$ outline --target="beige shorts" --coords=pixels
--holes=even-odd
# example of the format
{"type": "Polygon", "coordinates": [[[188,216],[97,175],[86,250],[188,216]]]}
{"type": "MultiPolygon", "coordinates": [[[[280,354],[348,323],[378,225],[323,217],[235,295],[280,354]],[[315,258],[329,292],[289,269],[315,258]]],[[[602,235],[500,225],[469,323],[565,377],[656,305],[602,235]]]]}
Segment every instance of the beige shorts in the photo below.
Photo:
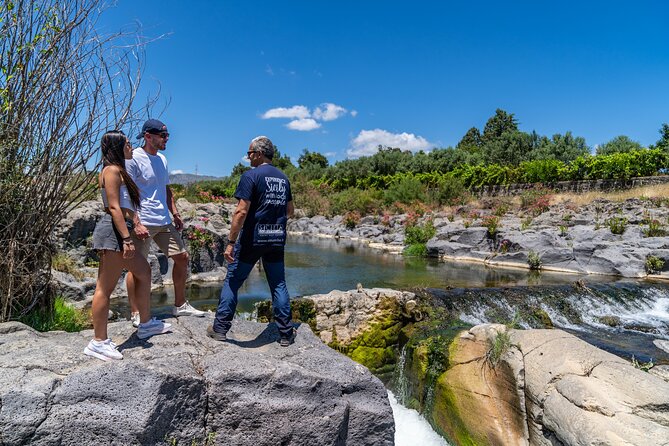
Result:
{"type": "Polygon", "coordinates": [[[185,245],[181,235],[176,229],[172,223],[168,225],[160,226],[148,226],[146,227],[149,232],[149,237],[143,240],[140,240],[135,237],[134,238],[137,251],[139,251],[143,257],[147,258],[150,250],[150,245],[151,239],[153,239],[161,251],[169,257],[179,254],[186,251],[185,245]]]}

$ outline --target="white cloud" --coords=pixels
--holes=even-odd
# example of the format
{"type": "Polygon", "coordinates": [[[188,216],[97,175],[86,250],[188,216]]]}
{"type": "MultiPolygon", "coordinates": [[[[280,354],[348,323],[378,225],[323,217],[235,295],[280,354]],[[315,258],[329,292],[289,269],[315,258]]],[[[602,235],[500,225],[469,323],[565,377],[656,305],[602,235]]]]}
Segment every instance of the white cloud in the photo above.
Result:
{"type": "Polygon", "coordinates": [[[265,71],[268,75],[273,76],[274,76],[274,72],[271,66],[270,65],[266,65],[266,67],[265,71]]]}
{"type": "Polygon", "coordinates": [[[336,152],[328,152],[324,153],[324,157],[325,156],[328,158],[332,158],[336,156],[336,152]]]}
{"type": "Polygon", "coordinates": [[[352,110],[350,113],[352,117],[356,117],[358,113],[358,111],[356,110],[352,110]]]}
{"type": "Polygon", "coordinates": [[[292,130],[304,131],[308,131],[316,129],[321,127],[321,124],[310,118],[304,119],[298,119],[290,122],[285,126],[292,130]]]}
{"type": "Polygon", "coordinates": [[[169,172],[171,173],[169,174],[173,175],[184,174],[184,171],[182,170],[173,170],[169,172]]]}
{"type": "Polygon", "coordinates": [[[316,119],[324,121],[331,121],[339,118],[347,113],[347,111],[344,107],[331,103],[324,103],[315,109],[312,116],[316,119]]]}
{"type": "Polygon", "coordinates": [[[391,147],[397,147],[403,150],[417,151],[420,150],[426,150],[434,145],[424,138],[411,133],[391,133],[385,130],[379,129],[373,130],[362,130],[356,137],[351,140],[351,148],[347,150],[347,156],[353,158],[372,155],[376,153],[379,145],[391,147]]]}
{"type": "Polygon", "coordinates": [[[308,108],[302,105],[297,105],[289,108],[279,107],[268,110],[262,115],[262,119],[281,118],[285,118],[303,120],[301,119],[309,118],[311,114],[308,108]]]}

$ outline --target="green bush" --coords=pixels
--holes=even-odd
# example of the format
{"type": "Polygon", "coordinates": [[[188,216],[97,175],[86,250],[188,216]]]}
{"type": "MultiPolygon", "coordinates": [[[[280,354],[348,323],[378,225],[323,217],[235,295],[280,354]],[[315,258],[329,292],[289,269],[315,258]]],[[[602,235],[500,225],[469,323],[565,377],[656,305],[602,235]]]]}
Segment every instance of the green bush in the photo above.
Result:
{"type": "Polygon", "coordinates": [[[531,249],[528,253],[528,259],[527,259],[530,270],[540,270],[542,265],[542,262],[541,257],[539,254],[532,250],[531,249]]]}
{"type": "Polygon", "coordinates": [[[381,192],[374,190],[361,190],[352,187],[334,194],[330,198],[330,205],[331,212],[335,215],[342,215],[348,212],[356,211],[362,215],[367,215],[377,210],[381,207],[381,192]]]}
{"type": "Polygon", "coordinates": [[[656,256],[649,255],[646,259],[645,266],[646,272],[649,274],[655,274],[659,273],[663,269],[665,262],[663,259],[656,256]]]}
{"type": "Polygon", "coordinates": [[[462,203],[468,197],[462,180],[451,175],[445,175],[436,181],[436,186],[429,189],[429,198],[434,202],[440,205],[449,204],[456,202],[462,203]]]}
{"type": "Polygon", "coordinates": [[[53,308],[54,309],[40,308],[35,309],[20,319],[20,322],[30,326],[36,330],[43,332],[48,331],[61,330],[69,332],[77,332],[82,330],[91,326],[90,318],[87,311],[77,309],[68,304],[63,297],[56,297],[53,308]]]}
{"type": "Polygon", "coordinates": [[[384,193],[384,200],[386,204],[391,204],[397,202],[404,204],[409,204],[418,201],[426,201],[426,193],[425,188],[419,179],[413,176],[405,176],[389,185],[387,190],[384,193]]]}
{"type": "Polygon", "coordinates": [[[500,225],[500,217],[493,215],[489,215],[482,218],[482,226],[486,227],[487,231],[490,236],[494,236],[497,232],[500,225]]]}
{"type": "Polygon", "coordinates": [[[563,174],[565,170],[565,163],[557,160],[549,159],[544,160],[536,160],[524,162],[520,164],[521,180],[526,183],[553,182],[563,180],[563,174]]]}
{"type": "Polygon", "coordinates": [[[667,232],[664,227],[659,220],[655,219],[649,219],[647,223],[649,228],[642,230],[645,237],[663,237],[667,235],[667,232]]]}
{"type": "Polygon", "coordinates": [[[623,217],[612,217],[606,220],[606,224],[609,228],[612,234],[621,235],[625,232],[627,225],[627,219],[623,217]]]}
{"type": "Polygon", "coordinates": [[[405,245],[410,245],[423,243],[427,243],[436,233],[436,229],[433,224],[431,220],[427,220],[423,225],[410,225],[405,228],[405,245]]]}
{"type": "Polygon", "coordinates": [[[318,215],[331,216],[331,204],[328,196],[331,192],[331,188],[328,185],[317,180],[309,180],[305,177],[300,175],[295,178],[291,183],[292,193],[294,201],[296,207],[303,210],[309,218],[318,215]]]}
{"type": "Polygon", "coordinates": [[[426,244],[422,243],[417,243],[406,246],[402,254],[409,257],[427,257],[427,249],[426,244]]]}

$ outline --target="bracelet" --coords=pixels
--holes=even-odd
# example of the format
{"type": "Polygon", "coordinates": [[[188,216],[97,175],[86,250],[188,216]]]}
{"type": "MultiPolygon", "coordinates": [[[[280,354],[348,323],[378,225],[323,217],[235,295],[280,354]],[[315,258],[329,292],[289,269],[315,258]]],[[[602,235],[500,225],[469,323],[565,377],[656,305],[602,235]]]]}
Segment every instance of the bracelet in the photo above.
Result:
{"type": "Polygon", "coordinates": [[[181,218],[180,217],[180,213],[176,212],[178,213],[173,213],[173,217],[181,218]]]}
{"type": "Polygon", "coordinates": [[[236,244],[236,240],[234,240],[228,239],[228,244],[232,245],[236,244]]]}
{"type": "Polygon", "coordinates": [[[124,239],[123,239],[122,243],[126,245],[134,244],[134,241],[130,238],[126,239],[128,240],[124,239]]]}

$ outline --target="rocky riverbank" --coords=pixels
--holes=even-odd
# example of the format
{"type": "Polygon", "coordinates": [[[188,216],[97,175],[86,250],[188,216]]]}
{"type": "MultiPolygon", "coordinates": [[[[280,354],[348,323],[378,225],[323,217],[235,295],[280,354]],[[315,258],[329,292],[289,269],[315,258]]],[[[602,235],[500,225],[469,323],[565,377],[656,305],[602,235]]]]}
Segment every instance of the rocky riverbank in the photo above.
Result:
{"type": "MultiPolygon", "coordinates": [[[[547,270],[583,274],[598,274],[636,278],[646,277],[669,278],[669,274],[664,266],[669,257],[669,231],[665,229],[669,214],[669,209],[663,200],[629,199],[623,202],[596,200],[590,204],[577,206],[568,202],[547,207],[540,213],[536,210],[507,210],[508,206],[484,204],[478,207],[462,206],[443,211],[426,214],[416,220],[419,225],[430,221],[436,230],[435,236],[426,243],[428,256],[449,260],[478,262],[492,266],[547,270]],[[653,259],[659,259],[661,263],[653,263],[653,259]]],[[[367,242],[370,246],[400,253],[404,247],[404,230],[408,215],[363,217],[354,227],[347,227],[342,217],[326,218],[321,216],[300,218],[290,223],[289,228],[293,232],[322,237],[349,238],[367,242]]]]}
{"type": "Polygon", "coordinates": [[[173,333],[154,337],[147,341],[138,340],[129,322],[112,323],[109,327],[110,335],[124,355],[124,360],[105,363],[83,355],[83,348],[92,336],[92,330],[75,333],[38,333],[19,323],[0,323],[0,444],[9,445],[151,444],[156,445],[192,444],[249,445],[393,445],[394,424],[388,398],[382,383],[363,367],[324,345],[304,323],[299,327],[294,344],[286,349],[277,345],[278,333],[275,326],[242,321],[235,322],[228,343],[215,342],[204,334],[210,319],[183,318],[173,321],[173,333]]]}
{"type": "MultiPolygon", "coordinates": [[[[409,219],[417,225],[432,224],[436,234],[426,243],[427,255],[447,260],[480,262],[490,266],[548,270],[584,274],[597,274],[635,278],[650,277],[669,280],[669,233],[664,224],[669,220],[669,208],[664,200],[630,199],[623,202],[599,200],[578,207],[568,202],[546,207],[542,212],[510,210],[506,206],[482,203],[479,207],[461,206],[419,216],[405,214],[361,217],[358,221],[348,221],[341,216],[330,218],[322,216],[296,218],[289,222],[288,229],[292,236],[307,236],[351,239],[367,243],[370,247],[400,254],[405,247],[405,227],[409,219]]],[[[184,237],[191,253],[190,281],[222,281],[226,271],[223,251],[229,228],[229,221],[234,205],[217,203],[192,203],[180,198],[177,205],[185,222],[184,237]]],[[[61,293],[72,300],[85,302],[94,291],[97,255],[90,247],[90,239],[97,220],[103,213],[100,201],[84,202],[61,222],[55,234],[56,246],[73,263],[69,270],[56,272],[54,276],[61,293]]],[[[152,268],[154,288],[158,288],[171,283],[170,261],[154,247],[149,257],[152,268]]],[[[114,295],[125,296],[125,286],[121,279],[114,295]]]]}

